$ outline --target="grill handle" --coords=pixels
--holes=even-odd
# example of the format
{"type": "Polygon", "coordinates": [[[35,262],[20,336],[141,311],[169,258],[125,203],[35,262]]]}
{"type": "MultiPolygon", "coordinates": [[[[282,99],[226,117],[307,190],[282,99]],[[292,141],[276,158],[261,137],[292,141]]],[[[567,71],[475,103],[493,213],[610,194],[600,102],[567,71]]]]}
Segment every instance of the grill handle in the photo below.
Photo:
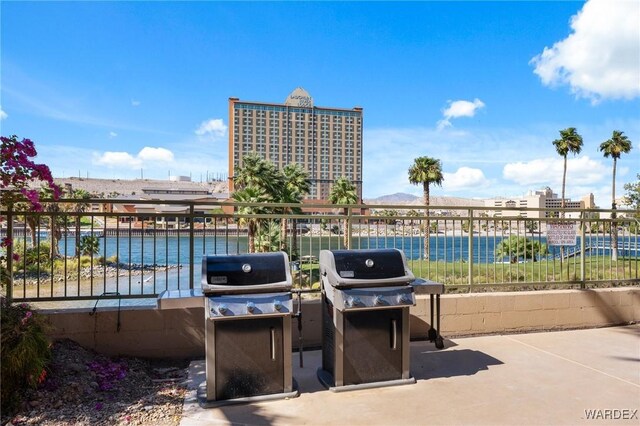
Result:
{"type": "Polygon", "coordinates": [[[397,322],[394,318],[391,321],[391,349],[396,351],[397,347],[397,322]]]}
{"type": "Polygon", "coordinates": [[[275,328],[273,327],[270,328],[271,348],[271,360],[274,361],[276,360],[275,333],[275,328]]]}

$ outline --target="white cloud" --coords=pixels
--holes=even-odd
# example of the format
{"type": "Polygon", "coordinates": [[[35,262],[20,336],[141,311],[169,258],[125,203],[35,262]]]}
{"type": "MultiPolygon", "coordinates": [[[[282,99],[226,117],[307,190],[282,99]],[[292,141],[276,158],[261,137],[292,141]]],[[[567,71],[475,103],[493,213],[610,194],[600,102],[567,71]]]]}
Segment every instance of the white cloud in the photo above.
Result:
{"type": "Polygon", "coordinates": [[[170,162],[174,160],[174,154],[170,150],[163,148],[144,147],[138,154],[137,156],[140,160],[145,161],[166,162],[170,162]]]}
{"type": "Polygon", "coordinates": [[[133,107],[137,107],[141,105],[141,102],[139,100],[131,99],[131,106],[133,107]]]}
{"type": "Polygon", "coordinates": [[[437,123],[438,130],[442,130],[446,127],[452,126],[451,120],[452,118],[467,117],[473,117],[478,109],[484,108],[485,104],[480,99],[476,98],[472,101],[461,100],[453,101],[448,101],[449,105],[446,109],[443,110],[443,114],[444,118],[437,123]]]}
{"type": "Polygon", "coordinates": [[[0,120],[3,120],[7,118],[8,116],[5,111],[1,109],[1,106],[0,108],[0,120]]]}
{"type": "MultiPolygon", "coordinates": [[[[526,162],[519,162],[506,164],[503,169],[503,177],[524,186],[539,185],[548,185],[555,189],[560,188],[562,183],[563,163],[563,158],[546,158],[536,159],[526,162]]],[[[593,160],[586,156],[567,160],[567,187],[573,185],[591,185],[602,182],[608,177],[609,168],[600,161],[593,160]]]]}
{"type": "Polygon", "coordinates": [[[142,163],[139,159],[126,152],[114,152],[108,151],[100,155],[96,155],[93,160],[93,164],[106,166],[110,168],[137,168],[141,167],[142,163]]]}
{"type": "Polygon", "coordinates": [[[108,151],[101,154],[94,154],[93,164],[104,166],[111,168],[130,169],[134,169],[153,166],[157,166],[160,163],[170,163],[174,160],[174,156],[172,152],[164,148],[145,147],[135,156],[127,152],[122,152],[108,151]]]}
{"type": "Polygon", "coordinates": [[[536,66],[534,71],[541,79],[543,84],[550,86],[567,83],[577,97],[589,98],[595,103],[602,99],[630,99],[640,96],[640,3],[636,0],[589,0],[578,14],[572,17],[570,25],[572,32],[568,37],[555,43],[551,48],[545,47],[542,53],[536,56],[529,62],[536,66]]]}
{"type": "Polygon", "coordinates": [[[118,136],[119,135],[115,132],[114,131],[110,131],[109,134],[109,138],[114,138],[118,136]]]}
{"type": "Polygon", "coordinates": [[[460,167],[455,173],[443,173],[444,176],[443,187],[446,191],[458,191],[482,187],[486,187],[489,183],[482,170],[474,168],[464,167],[460,167]]]}
{"type": "Polygon", "coordinates": [[[213,139],[221,138],[225,136],[227,128],[222,119],[211,119],[202,122],[199,127],[195,130],[195,134],[202,137],[209,137],[213,139]]]}

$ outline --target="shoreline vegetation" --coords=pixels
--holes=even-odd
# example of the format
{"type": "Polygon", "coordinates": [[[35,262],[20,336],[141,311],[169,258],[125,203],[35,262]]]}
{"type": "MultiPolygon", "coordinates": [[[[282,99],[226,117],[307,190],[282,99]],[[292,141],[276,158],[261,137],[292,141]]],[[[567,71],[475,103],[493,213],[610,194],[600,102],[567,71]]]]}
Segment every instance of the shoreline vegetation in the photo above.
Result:
{"type": "MultiPolygon", "coordinates": [[[[188,227],[176,229],[171,229],[148,227],[123,227],[96,227],[92,228],[84,227],[79,230],[82,236],[91,235],[101,238],[105,236],[127,236],[138,237],[144,234],[145,238],[152,238],[154,233],[162,236],[175,234],[188,235],[192,232],[188,227]]],[[[407,236],[424,237],[425,233],[414,224],[401,225],[362,225],[354,224],[350,235],[355,237],[370,236],[392,237],[407,236]]],[[[532,232],[523,227],[517,228],[505,228],[485,230],[473,230],[471,235],[476,236],[500,237],[513,235],[537,237],[546,237],[546,232],[537,230],[532,232]]],[[[248,232],[246,227],[230,226],[224,223],[225,228],[214,228],[214,225],[209,225],[205,228],[199,227],[193,229],[194,234],[201,237],[204,232],[208,236],[226,236],[233,237],[238,235],[246,237],[248,232]]],[[[319,229],[313,228],[297,232],[297,237],[335,237],[344,235],[343,230],[319,229]]],[[[428,232],[430,237],[447,236],[469,236],[469,232],[459,226],[428,232]]],[[[587,231],[588,235],[594,237],[606,237],[611,233],[601,231],[595,232],[587,231]]],[[[24,237],[24,228],[14,226],[14,236],[24,237]]],[[[49,228],[43,227],[38,232],[43,238],[48,238],[49,228]]],[[[68,238],[75,237],[75,231],[69,230],[61,235],[68,238]]],[[[462,218],[446,219],[449,222],[467,222],[462,218]]],[[[1,228],[0,236],[6,236],[6,228],[1,228]]],[[[576,228],[576,235],[581,235],[580,228],[576,228]]],[[[27,239],[30,239],[30,232],[27,230],[27,239]]],[[[437,219],[431,219],[433,224],[437,219]]],[[[474,219],[474,223],[480,222],[474,219]]],[[[445,222],[444,218],[439,220],[445,222]]]]}
{"type": "MultiPolygon", "coordinates": [[[[31,285],[36,285],[39,283],[62,282],[67,281],[91,283],[91,279],[95,280],[106,278],[113,279],[119,277],[135,277],[142,276],[145,282],[151,277],[159,272],[182,269],[184,265],[150,265],[119,263],[108,263],[104,265],[96,263],[92,266],[81,266],[80,271],[80,278],[78,281],[78,268],[68,267],[66,271],[54,271],[52,276],[51,269],[38,272],[30,271],[20,271],[13,274],[14,287],[24,284],[31,285]]],[[[68,258],[67,260],[72,261],[77,264],[76,258],[68,258]]]]}

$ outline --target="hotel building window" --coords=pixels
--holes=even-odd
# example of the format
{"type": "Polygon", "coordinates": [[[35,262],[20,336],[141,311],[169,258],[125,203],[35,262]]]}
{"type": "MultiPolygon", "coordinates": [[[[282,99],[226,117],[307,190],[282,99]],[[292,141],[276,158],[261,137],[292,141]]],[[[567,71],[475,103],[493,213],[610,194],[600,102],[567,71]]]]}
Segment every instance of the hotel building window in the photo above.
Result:
{"type": "Polygon", "coordinates": [[[234,124],[229,127],[229,190],[233,191],[234,170],[242,163],[242,158],[249,153],[256,153],[262,157],[271,161],[280,169],[293,162],[303,167],[309,175],[311,182],[311,191],[306,198],[316,200],[326,200],[334,181],[339,177],[347,176],[357,188],[358,198],[362,201],[362,108],[357,107],[350,109],[318,107],[314,106],[312,97],[303,89],[297,88],[287,98],[283,104],[242,101],[237,98],[229,98],[229,122],[234,124]]]}

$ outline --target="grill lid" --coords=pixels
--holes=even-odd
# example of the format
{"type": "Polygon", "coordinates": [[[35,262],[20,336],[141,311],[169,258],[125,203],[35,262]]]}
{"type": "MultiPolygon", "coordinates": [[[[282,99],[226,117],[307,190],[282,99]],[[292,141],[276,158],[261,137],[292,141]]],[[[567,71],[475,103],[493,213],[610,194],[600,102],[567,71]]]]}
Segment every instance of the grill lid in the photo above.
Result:
{"type": "Polygon", "coordinates": [[[320,255],[320,272],[323,278],[327,279],[330,285],[337,287],[350,287],[406,285],[415,279],[412,273],[407,267],[404,255],[399,249],[375,249],[373,250],[321,250],[320,255]]]}
{"type": "Polygon", "coordinates": [[[281,291],[291,290],[292,282],[287,253],[283,252],[267,253],[231,255],[202,256],[202,289],[205,294],[230,294],[281,291]]]}

